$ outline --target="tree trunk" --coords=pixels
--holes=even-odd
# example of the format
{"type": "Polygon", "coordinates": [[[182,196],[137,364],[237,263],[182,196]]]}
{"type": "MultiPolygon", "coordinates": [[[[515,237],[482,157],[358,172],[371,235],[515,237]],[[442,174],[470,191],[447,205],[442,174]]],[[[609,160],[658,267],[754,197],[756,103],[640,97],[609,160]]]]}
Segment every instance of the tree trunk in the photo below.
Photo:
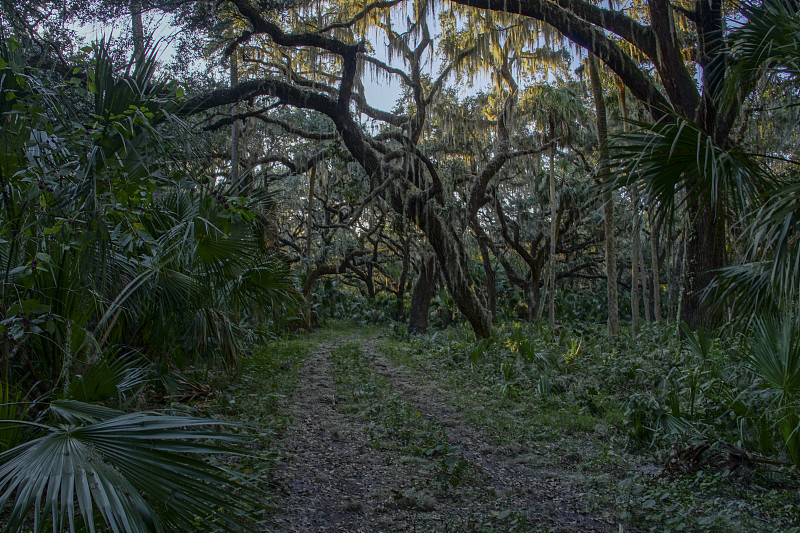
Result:
{"type": "Polygon", "coordinates": [[[652,211],[648,213],[651,231],[651,238],[650,243],[651,249],[651,253],[653,297],[653,313],[654,319],[657,323],[662,320],[660,290],[660,274],[658,246],[659,234],[659,228],[652,211]]]}
{"type": "MultiPolygon", "coordinates": [[[[639,334],[640,328],[639,281],[639,266],[640,244],[638,222],[638,213],[639,199],[638,192],[634,184],[630,190],[634,224],[633,229],[631,264],[631,330],[633,339],[639,334]]],[[[629,117],[626,99],[626,88],[622,84],[619,88],[619,100],[621,112],[623,120],[623,132],[627,133],[629,129],[629,117]]]]}
{"type": "MultiPolygon", "coordinates": [[[[648,276],[641,244],[638,247],[639,254],[640,272],[642,288],[642,295],[645,319],[648,323],[652,322],[652,319],[648,286],[648,276]]],[[[641,223],[641,217],[637,226],[637,234],[635,238],[638,240],[640,239],[640,232],[639,228],[641,223]]]]}
{"type": "MultiPolygon", "coordinates": [[[[309,279],[311,275],[313,263],[312,247],[313,211],[313,201],[316,177],[316,165],[312,166],[309,180],[308,199],[307,222],[306,235],[307,239],[306,248],[306,278],[309,279]]],[[[311,313],[311,296],[310,291],[306,298],[306,327],[310,330],[312,326],[311,313]]]]}
{"type": "Polygon", "coordinates": [[[638,194],[634,187],[632,190],[632,203],[634,207],[634,230],[632,251],[631,258],[631,310],[632,316],[631,327],[632,335],[634,338],[639,335],[640,327],[640,304],[639,299],[640,295],[639,286],[639,271],[640,241],[638,224],[636,223],[638,207],[638,194]]]}
{"type": "MultiPolygon", "coordinates": [[[[555,272],[557,231],[557,211],[558,205],[556,195],[556,188],[554,166],[554,158],[555,146],[551,144],[549,156],[549,182],[550,204],[551,228],[549,270],[549,324],[552,331],[555,327],[555,283],[556,279],[555,272]]],[[[555,126],[552,117],[549,126],[551,143],[555,138],[555,126]]]]}
{"type": "MultiPolygon", "coordinates": [[[[240,129],[240,121],[234,120],[231,126],[231,165],[230,182],[232,186],[237,187],[239,180],[239,151],[240,129]]],[[[235,52],[230,57],[230,82],[231,88],[235,88],[239,84],[238,79],[238,65],[235,52]]],[[[232,107],[232,115],[235,116],[238,114],[238,104],[234,103],[232,107]]]]}
{"type": "Polygon", "coordinates": [[[370,262],[366,266],[366,278],[365,280],[368,296],[370,300],[374,299],[377,293],[375,286],[374,273],[375,268],[374,265],[377,264],[379,253],[378,239],[373,244],[373,250],[370,262]]]}
{"type": "Polygon", "coordinates": [[[686,248],[686,290],[681,307],[681,319],[693,330],[699,327],[714,329],[720,325],[722,317],[718,311],[710,309],[708,305],[701,305],[702,293],[714,279],[715,271],[725,265],[725,245],[724,222],[715,211],[714,207],[706,206],[698,211],[690,212],[690,220],[696,221],[690,226],[686,248]]]}
{"type": "Polygon", "coordinates": [[[439,216],[437,206],[432,202],[416,198],[405,199],[401,196],[392,196],[393,208],[399,213],[404,213],[412,219],[425,235],[434,252],[449,292],[459,310],[469,322],[477,338],[489,338],[492,334],[491,316],[487,311],[475,291],[476,287],[469,271],[470,260],[464,247],[461,236],[454,230],[450,223],[439,216]]]}
{"type": "Polygon", "coordinates": [[[414,333],[427,333],[430,303],[435,293],[437,273],[436,258],[431,254],[424,257],[421,262],[419,276],[412,292],[409,314],[409,322],[408,331],[414,333]]]}
{"type": "MultiPolygon", "coordinates": [[[[404,298],[406,290],[407,281],[410,264],[410,238],[407,234],[404,240],[403,238],[403,246],[402,269],[398,285],[398,289],[396,294],[397,316],[397,321],[403,323],[406,321],[404,298]]],[[[405,224],[402,225],[405,232],[405,224]]]]}
{"type": "Polygon", "coordinates": [[[528,307],[528,319],[531,323],[541,316],[541,291],[540,287],[541,275],[541,269],[535,270],[530,268],[529,275],[529,283],[527,287],[528,307]]]}
{"type": "Polygon", "coordinates": [[[134,63],[137,64],[143,60],[145,47],[144,38],[144,32],[142,16],[142,7],[141,0],[130,0],[129,8],[130,10],[132,26],[132,37],[134,49],[134,63]]]}
{"type": "Polygon", "coordinates": [[[342,72],[338,98],[334,100],[322,94],[298,89],[281,79],[268,78],[240,83],[237,90],[223,89],[189,100],[183,105],[181,115],[194,114],[223,105],[233,104],[245,94],[267,94],[280,99],[287,105],[319,111],[332,120],[350,154],[371,178],[373,187],[378,189],[388,178],[391,184],[382,188],[381,195],[394,211],[417,225],[435,253],[449,292],[459,310],[469,322],[477,338],[489,338],[492,333],[491,317],[474,291],[475,285],[469,271],[470,259],[464,247],[463,238],[451,221],[441,217],[440,210],[445,203],[438,177],[431,176],[424,189],[412,190],[413,177],[386,163],[382,155],[368,141],[362,127],[350,113],[350,98],[359,61],[358,56],[359,45],[345,45],[342,51],[342,72]]]}
{"type": "Polygon", "coordinates": [[[491,265],[491,257],[487,244],[478,239],[479,248],[481,254],[482,262],[486,278],[486,301],[489,312],[491,316],[492,323],[496,323],[497,319],[496,292],[496,279],[495,272],[491,265]]]}
{"type": "MultiPolygon", "coordinates": [[[[608,334],[613,337],[619,334],[619,315],[618,300],[616,242],[614,230],[615,226],[614,201],[612,193],[607,191],[603,196],[604,225],[605,241],[605,255],[607,286],[608,312],[608,334]]],[[[599,75],[599,62],[596,56],[590,54],[589,61],[589,73],[596,110],[598,142],[600,146],[597,174],[602,178],[606,175],[608,170],[607,129],[606,111],[603,96],[603,91],[599,75]]]]}
{"type": "Polygon", "coordinates": [[[680,238],[675,245],[672,245],[672,252],[678,251],[673,258],[671,253],[672,263],[670,275],[668,279],[669,286],[668,291],[668,315],[667,319],[670,324],[674,323],[678,316],[678,309],[681,281],[685,247],[683,240],[685,236],[684,232],[680,232],[680,238]]]}
{"type": "MultiPolygon", "coordinates": [[[[543,286],[549,291],[551,273],[549,267],[545,273],[545,278],[543,286]]],[[[537,312],[536,319],[541,319],[543,315],[544,309],[544,305],[539,304],[537,312]]]]}

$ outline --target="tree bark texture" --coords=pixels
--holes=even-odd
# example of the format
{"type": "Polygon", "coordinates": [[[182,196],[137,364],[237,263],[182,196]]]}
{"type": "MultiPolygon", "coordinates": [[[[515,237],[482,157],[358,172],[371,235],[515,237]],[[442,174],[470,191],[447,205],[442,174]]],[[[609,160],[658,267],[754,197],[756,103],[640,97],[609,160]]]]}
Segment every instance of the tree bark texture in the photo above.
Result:
{"type": "Polygon", "coordinates": [[[496,323],[497,317],[497,313],[496,276],[491,264],[491,256],[487,245],[480,240],[478,242],[482,260],[486,280],[485,297],[489,313],[491,314],[492,323],[496,323]]]}
{"type": "MultiPolygon", "coordinates": [[[[556,260],[557,222],[558,218],[557,214],[558,206],[558,202],[556,196],[556,188],[554,162],[555,146],[551,146],[549,156],[549,183],[551,227],[550,237],[549,278],[549,323],[551,330],[555,328],[555,283],[556,279],[555,272],[556,260]]],[[[554,140],[555,132],[555,126],[552,118],[549,125],[550,141],[554,140]]]]}
{"type": "Polygon", "coordinates": [[[638,336],[640,329],[640,312],[639,267],[640,248],[641,246],[638,222],[638,195],[634,189],[632,192],[632,201],[634,208],[633,216],[634,220],[632,244],[631,263],[631,305],[632,319],[631,328],[633,337],[638,336]]]}
{"type": "MultiPolygon", "coordinates": [[[[238,186],[239,178],[239,152],[240,130],[240,120],[234,120],[231,126],[231,161],[230,184],[235,187],[238,186]]],[[[233,90],[239,85],[238,76],[238,63],[235,53],[230,55],[230,85],[233,90]]],[[[238,104],[235,102],[232,106],[231,112],[233,117],[238,116],[238,104]]]]}
{"type": "Polygon", "coordinates": [[[436,257],[432,254],[428,254],[421,260],[419,276],[414,286],[412,293],[409,311],[409,322],[408,331],[414,333],[427,333],[430,304],[431,300],[435,294],[437,275],[436,257]]]}
{"type": "Polygon", "coordinates": [[[652,281],[653,291],[653,317],[656,322],[661,321],[662,317],[661,308],[659,251],[658,253],[659,228],[652,211],[649,214],[649,220],[651,231],[650,247],[651,247],[652,281]]]}
{"type": "MultiPolygon", "coordinates": [[[[642,295],[645,319],[648,323],[652,322],[652,318],[650,302],[650,297],[647,268],[645,268],[646,263],[645,263],[643,250],[641,244],[638,247],[639,252],[640,272],[642,287],[642,295]]],[[[640,239],[640,234],[637,234],[636,238],[640,239]]],[[[642,223],[640,218],[639,225],[642,223]]]]}
{"type": "Polygon", "coordinates": [[[686,250],[686,290],[681,307],[681,320],[687,324],[693,330],[699,327],[713,329],[721,325],[723,315],[718,311],[713,311],[707,306],[703,306],[701,301],[704,291],[714,279],[715,271],[721,265],[725,265],[725,236],[724,223],[712,207],[706,206],[698,212],[690,214],[696,222],[690,226],[686,250]]]}
{"type": "MultiPolygon", "coordinates": [[[[310,279],[312,271],[313,259],[312,253],[313,247],[313,200],[315,191],[316,173],[317,165],[313,165],[309,179],[306,234],[306,260],[307,264],[306,271],[306,280],[310,279]]],[[[306,295],[307,313],[306,311],[306,323],[307,329],[311,330],[311,296],[310,289],[306,295]]]]}
{"type": "Polygon", "coordinates": [[[541,304],[540,284],[541,278],[541,269],[535,271],[530,269],[528,283],[526,292],[528,301],[528,321],[532,322],[541,316],[540,310],[541,304]]]}
{"type": "Polygon", "coordinates": [[[132,28],[132,37],[134,48],[134,63],[137,64],[143,60],[145,47],[144,36],[144,31],[142,15],[142,5],[141,0],[131,0],[129,6],[131,16],[132,28]]]}
{"type": "Polygon", "coordinates": [[[407,281],[410,264],[410,237],[406,234],[403,238],[403,244],[402,269],[396,294],[397,316],[396,318],[398,322],[404,323],[406,320],[405,304],[404,299],[406,291],[407,281]]]}
{"type": "MultiPolygon", "coordinates": [[[[615,229],[614,198],[610,191],[603,194],[604,227],[606,275],[607,282],[608,316],[608,336],[615,336],[619,334],[619,316],[617,274],[617,259],[615,229]]],[[[603,90],[599,74],[599,62],[596,56],[592,55],[589,58],[589,68],[592,90],[595,103],[598,140],[600,150],[597,173],[602,181],[608,172],[607,128],[606,110],[603,98],[603,90]]]]}
{"type": "Polygon", "coordinates": [[[680,238],[676,243],[672,245],[672,253],[668,254],[668,257],[672,258],[670,273],[668,280],[668,314],[667,319],[669,324],[674,323],[678,318],[678,307],[682,274],[685,247],[683,241],[684,237],[684,233],[680,232],[680,238]]]}

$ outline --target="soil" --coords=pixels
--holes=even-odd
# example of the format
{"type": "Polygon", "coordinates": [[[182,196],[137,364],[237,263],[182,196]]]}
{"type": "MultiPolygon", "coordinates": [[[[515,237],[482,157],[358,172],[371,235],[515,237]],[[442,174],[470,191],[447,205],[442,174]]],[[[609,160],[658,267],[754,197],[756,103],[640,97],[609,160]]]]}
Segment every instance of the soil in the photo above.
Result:
{"type": "Polygon", "coordinates": [[[293,422],[283,442],[282,461],[272,472],[272,481],[279,491],[277,507],[281,512],[274,516],[269,530],[289,532],[502,531],[516,530],[566,532],[619,531],[611,513],[599,511],[596,502],[586,502],[575,489],[578,472],[569,468],[554,468],[545,464],[543,454],[554,452],[531,449],[523,445],[495,446],[483,431],[466,423],[448,400],[448,393],[439,389],[436,384],[393,365],[375,349],[375,339],[362,340],[362,350],[372,361],[375,369],[425,418],[443,428],[450,442],[469,463],[472,473],[468,483],[454,490],[436,489],[434,484],[421,482],[432,477],[430,461],[371,446],[368,434],[370,422],[336,408],[338,402],[328,359],[331,352],[340,341],[326,343],[308,357],[289,407],[293,422]]]}

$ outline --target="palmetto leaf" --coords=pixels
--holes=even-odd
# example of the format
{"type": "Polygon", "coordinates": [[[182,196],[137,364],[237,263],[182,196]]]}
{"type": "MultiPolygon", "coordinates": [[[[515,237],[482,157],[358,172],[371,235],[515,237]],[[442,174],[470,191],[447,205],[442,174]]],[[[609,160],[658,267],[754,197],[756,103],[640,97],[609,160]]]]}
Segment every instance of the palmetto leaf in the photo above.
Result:
{"type": "Polygon", "coordinates": [[[788,450],[796,465],[800,465],[800,389],[800,330],[793,321],[791,315],[785,313],[781,320],[760,318],[756,320],[753,336],[751,341],[748,362],[753,372],[763,380],[764,386],[774,393],[776,412],[778,416],[778,425],[788,450]]]}
{"type": "Polygon", "coordinates": [[[256,266],[246,270],[231,283],[227,291],[230,297],[245,306],[248,301],[257,301],[263,304],[268,302],[274,309],[299,304],[299,295],[294,288],[295,276],[286,262],[278,258],[268,258],[256,266]]]}
{"type": "Polygon", "coordinates": [[[614,187],[632,186],[637,187],[650,206],[655,207],[661,216],[673,217],[677,208],[689,205],[710,205],[722,210],[723,203],[735,212],[745,213],[755,197],[766,188],[770,180],[768,171],[754,156],[736,147],[723,149],[695,123],[675,115],[669,115],[656,123],[632,122],[634,129],[630,132],[616,136],[617,142],[609,148],[613,164],[616,170],[613,182],[614,187]]]}
{"type": "Polygon", "coordinates": [[[797,3],[791,0],[766,0],[757,4],[749,2],[742,2],[741,11],[747,21],[731,33],[731,39],[733,43],[732,50],[737,60],[733,75],[734,81],[741,82],[741,76],[755,74],[763,67],[791,76],[796,80],[800,79],[800,15],[797,3]]]}
{"type": "Polygon", "coordinates": [[[800,285],[798,281],[800,277],[800,182],[796,177],[792,180],[780,182],[764,197],[762,206],[750,217],[752,221],[744,236],[750,244],[746,252],[746,263],[722,269],[717,280],[710,290],[715,291],[717,299],[729,301],[739,309],[746,310],[739,318],[748,319],[757,314],[767,314],[781,312],[794,313],[795,319],[800,319],[800,285]]]}
{"type": "Polygon", "coordinates": [[[779,396],[779,403],[783,406],[792,402],[800,397],[800,336],[798,336],[798,328],[793,325],[790,317],[786,316],[782,321],[771,319],[756,319],[754,333],[750,346],[749,363],[752,369],[769,387],[777,392],[779,396]]]}
{"type": "Polygon", "coordinates": [[[227,509],[220,516],[238,530],[248,529],[229,514],[242,506],[230,496],[233,484],[222,477],[221,470],[198,459],[196,454],[229,453],[229,449],[206,443],[209,439],[233,443],[240,439],[208,429],[217,422],[197,418],[150,413],[129,414],[80,402],[54,401],[52,412],[61,423],[43,427],[44,435],[0,454],[0,512],[10,506],[5,531],[19,531],[32,514],[35,531],[41,531],[49,521],[54,531],[86,529],[92,532],[98,529],[95,519],[99,517],[113,531],[137,532],[156,531],[187,531],[196,517],[207,516],[216,509],[227,509]]]}

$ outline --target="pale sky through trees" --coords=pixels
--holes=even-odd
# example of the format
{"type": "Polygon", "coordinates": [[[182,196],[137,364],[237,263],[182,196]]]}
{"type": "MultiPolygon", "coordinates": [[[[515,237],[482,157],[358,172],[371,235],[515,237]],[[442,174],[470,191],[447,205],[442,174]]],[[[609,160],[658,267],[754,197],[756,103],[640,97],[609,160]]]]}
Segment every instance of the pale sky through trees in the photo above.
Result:
{"type": "MultiPolygon", "coordinates": [[[[169,65],[175,61],[176,46],[181,30],[170,22],[168,15],[155,15],[151,12],[143,14],[146,35],[150,35],[161,50],[159,58],[162,65],[169,65]]],[[[394,108],[402,93],[402,86],[395,76],[374,76],[366,69],[363,76],[365,95],[371,106],[388,111],[394,108]]],[[[70,27],[84,38],[86,43],[124,36],[130,32],[130,18],[124,17],[109,24],[74,24],[70,27]]],[[[374,48],[374,54],[377,59],[388,63],[390,60],[388,54],[389,44],[384,34],[374,30],[368,37],[374,48]]],[[[465,81],[458,87],[460,97],[488,89],[490,81],[486,75],[476,74],[471,84],[465,81]]],[[[438,74],[441,63],[438,57],[429,58],[427,73],[434,77],[438,74]]],[[[211,75],[218,81],[228,79],[227,69],[219,67],[211,70],[211,75]]],[[[429,22],[433,32],[438,39],[440,29],[437,14],[433,13],[429,22]]],[[[202,71],[205,67],[200,61],[188,70],[202,71]]],[[[402,68],[395,57],[394,66],[402,68]]],[[[454,83],[454,75],[450,75],[450,85],[454,83]]]]}

